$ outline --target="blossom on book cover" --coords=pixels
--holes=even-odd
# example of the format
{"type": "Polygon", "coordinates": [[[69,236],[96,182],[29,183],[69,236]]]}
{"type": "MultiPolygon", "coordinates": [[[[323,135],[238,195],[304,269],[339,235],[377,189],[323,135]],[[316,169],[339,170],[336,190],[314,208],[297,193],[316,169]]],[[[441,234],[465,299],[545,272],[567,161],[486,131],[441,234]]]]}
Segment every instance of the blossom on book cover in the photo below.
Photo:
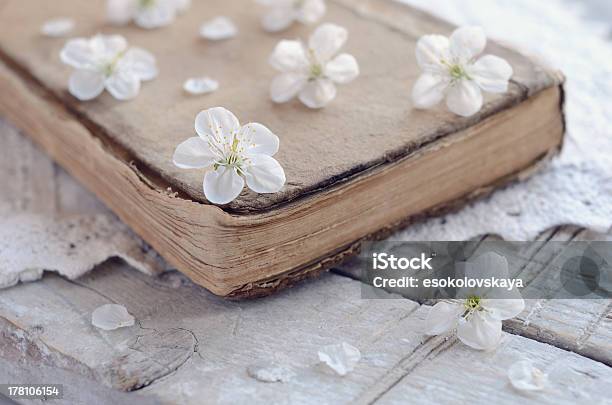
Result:
{"type": "Polygon", "coordinates": [[[439,35],[425,35],[418,40],[416,50],[416,59],[423,72],[414,85],[412,92],[412,99],[416,108],[427,109],[439,104],[445,98],[448,109],[457,115],[468,117],[477,113],[482,108],[483,102],[482,92],[497,93],[505,93],[508,88],[508,83],[513,73],[512,67],[502,58],[492,55],[485,55],[478,58],[485,48],[487,40],[483,28],[469,26],[459,28],[452,33],[450,37],[439,35]]]}
{"type": "Polygon", "coordinates": [[[196,116],[195,127],[198,137],[192,137],[178,145],[174,153],[173,162],[177,167],[187,169],[205,169],[203,188],[205,197],[213,204],[226,204],[234,200],[243,190],[245,183],[252,190],[258,193],[273,193],[279,191],[285,183],[286,179],[283,168],[272,156],[276,154],[279,148],[279,138],[263,125],[258,123],[251,123],[241,126],[234,114],[222,107],[216,107],[201,112],[196,116]]]}
{"type": "Polygon", "coordinates": [[[158,73],[155,57],[149,52],[143,49],[135,47],[129,47],[125,38],[119,35],[106,35],[98,34],[90,38],[77,38],[69,40],[62,49],[60,57],[64,63],[76,69],[72,74],[69,80],[68,89],[73,96],[82,101],[94,99],[106,89],[114,97],[119,100],[128,100],[137,96],[140,90],[141,82],[151,80],[156,77],[158,73]]]}
{"type": "Polygon", "coordinates": [[[262,25],[266,31],[273,32],[281,31],[287,28],[297,21],[303,24],[313,24],[319,21],[324,15],[326,11],[326,5],[324,0],[256,0],[262,5],[268,8],[262,18],[262,25]]]}
{"type": "Polygon", "coordinates": [[[346,29],[337,25],[327,23],[319,26],[310,37],[307,45],[298,40],[283,40],[278,43],[269,60],[270,64],[281,73],[271,83],[270,94],[273,101],[277,103],[287,102],[297,96],[303,104],[310,108],[322,108],[331,102],[336,96],[336,84],[343,84],[351,82],[359,75],[359,67],[357,61],[352,55],[345,53],[338,54],[348,38],[348,33],[346,29]]]}
{"type": "Polygon", "coordinates": [[[171,24],[179,13],[186,11],[190,7],[191,0],[107,0],[107,18],[110,23],[118,25],[124,25],[132,21],[140,27],[150,29],[162,27],[171,24]]]}

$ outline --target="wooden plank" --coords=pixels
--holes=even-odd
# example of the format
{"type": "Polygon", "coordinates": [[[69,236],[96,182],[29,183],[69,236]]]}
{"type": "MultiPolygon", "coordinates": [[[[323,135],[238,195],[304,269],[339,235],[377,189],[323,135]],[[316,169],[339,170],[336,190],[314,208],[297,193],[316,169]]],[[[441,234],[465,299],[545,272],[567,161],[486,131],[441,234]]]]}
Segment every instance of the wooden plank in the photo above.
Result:
{"type": "Polygon", "coordinates": [[[496,404],[514,404],[518,403],[543,404],[609,403],[609,388],[612,383],[612,368],[570,352],[523,337],[512,335],[504,335],[504,340],[496,350],[488,353],[475,351],[459,343],[438,351],[425,362],[420,363],[377,399],[376,404],[405,404],[409,398],[410,403],[428,404],[451,403],[488,404],[492,401],[496,404]],[[507,375],[509,367],[519,360],[530,360],[537,367],[549,375],[549,384],[543,392],[529,395],[518,392],[510,385],[507,375]]]}
{"type": "MultiPolygon", "coordinates": [[[[607,299],[564,299],[527,299],[525,311],[517,317],[504,322],[504,328],[508,332],[524,336],[574,352],[612,366],[612,304],[607,299]]],[[[602,240],[606,236],[589,233],[573,226],[565,226],[551,229],[541,234],[537,240],[518,250],[509,250],[507,254],[512,255],[510,273],[512,277],[519,276],[528,283],[544,287],[547,278],[554,279],[558,274],[555,261],[571,241],[584,240],[602,240]]],[[[357,258],[333,270],[338,274],[361,280],[364,267],[363,262],[357,258]]],[[[482,238],[483,242],[500,240],[495,236],[489,235],[482,238]]],[[[390,292],[401,293],[399,289],[390,292]]],[[[415,275],[407,271],[406,275],[415,275]]]]}
{"type": "MultiPolygon", "coordinates": [[[[516,318],[506,321],[505,328],[509,332],[518,334],[568,350],[575,352],[603,363],[612,366],[612,304],[609,299],[549,299],[527,300],[525,311],[516,318]]],[[[534,256],[534,260],[521,271],[521,275],[537,279],[554,278],[559,271],[549,266],[559,253],[560,246],[556,245],[553,249],[542,248],[539,253],[534,256]]],[[[601,240],[605,235],[591,234],[571,226],[552,229],[547,234],[550,240],[556,242],[568,242],[583,240],[601,240]]],[[[544,286],[545,282],[539,280],[538,284],[544,286]]]]}
{"type": "MultiPolygon", "coordinates": [[[[338,402],[357,395],[389,368],[420,345],[423,337],[415,330],[424,317],[417,304],[403,299],[369,301],[360,299],[360,283],[333,274],[265,300],[244,302],[222,301],[194,285],[178,273],[167,274],[159,279],[147,277],[115,263],[110,263],[74,283],[51,275],[40,282],[17,286],[0,294],[0,317],[6,320],[2,327],[5,342],[2,358],[11,347],[24,348],[36,345],[45,356],[34,356],[44,366],[57,366],[95,379],[117,389],[132,390],[151,383],[138,392],[151,394],[175,403],[192,395],[192,401],[206,397],[213,401],[231,397],[241,398],[253,389],[261,391],[261,399],[280,400],[288,395],[296,401],[320,399],[329,402],[338,402]],[[317,353],[321,346],[345,341],[359,348],[365,357],[354,372],[343,378],[319,371],[317,353]],[[111,332],[96,330],[90,323],[91,313],[98,305],[115,301],[124,305],[139,320],[134,327],[111,332]],[[247,366],[267,361],[277,362],[292,367],[296,375],[294,381],[282,384],[266,384],[248,377],[247,366]]],[[[13,350],[12,358],[23,362],[34,350],[13,350]]]]}
{"type": "Polygon", "coordinates": [[[26,370],[41,368],[52,376],[55,368],[79,381],[91,379],[115,389],[130,390],[166,403],[197,404],[204,398],[213,403],[344,403],[399,402],[407,400],[438,402],[445,398],[482,403],[498,394],[502,403],[521,400],[522,396],[508,387],[505,373],[512,362],[528,357],[549,370],[564,369],[566,374],[551,374],[552,388],[543,398],[565,404],[587,395],[594,401],[605,399],[612,376],[612,369],[592,360],[522,337],[506,334],[500,348],[492,353],[474,351],[448,337],[425,337],[422,332],[429,308],[404,299],[360,300],[360,283],[344,277],[331,275],[263,300],[243,302],[223,301],[194,285],[179,273],[171,272],[159,278],[150,278],[112,261],[74,283],[51,275],[40,282],[17,286],[0,294],[0,358],[8,359],[26,370]],[[363,358],[354,371],[342,379],[318,366],[317,351],[321,346],[342,341],[352,344],[361,350],[363,358]],[[91,311],[99,305],[111,302],[123,303],[138,320],[134,327],[108,332],[98,330],[90,325],[91,311]],[[247,370],[252,365],[282,364],[294,373],[285,383],[264,383],[249,376],[247,370]]]}

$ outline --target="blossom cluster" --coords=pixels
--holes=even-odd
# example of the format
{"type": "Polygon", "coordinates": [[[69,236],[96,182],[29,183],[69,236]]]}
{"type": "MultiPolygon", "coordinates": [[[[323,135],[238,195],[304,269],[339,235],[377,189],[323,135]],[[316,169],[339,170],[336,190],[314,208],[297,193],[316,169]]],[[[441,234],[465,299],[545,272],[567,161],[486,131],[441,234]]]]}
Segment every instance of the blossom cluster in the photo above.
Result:
{"type": "MultiPolygon", "coordinates": [[[[285,182],[284,170],[272,157],[278,149],[279,138],[261,124],[250,124],[240,127],[236,118],[231,112],[219,107],[202,111],[195,120],[198,137],[190,138],[175,149],[174,162],[178,168],[205,169],[204,194],[211,203],[226,204],[237,197],[245,184],[256,193],[271,193],[281,190],[285,182]]],[[[483,92],[506,93],[513,71],[509,64],[501,58],[491,55],[480,56],[487,44],[483,29],[476,27],[462,27],[447,37],[440,35],[425,35],[417,42],[415,59],[422,71],[412,88],[412,101],[415,108],[428,109],[445,100],[449,111],[467,117],[479,112],[483,104],[483,92]]],[[[284,103],[296,99],[310,109],[323,109],[336,98],[338,85],[350,83],[360,75],[360,68],[356,57],[341,50],[348,40],[348,30],[330,22],[317,26],[306,42],[298,39],[281,40],[272,51],[268,63],[279,73],[270,84],[270,98],[275,103],[284,103]]],[[[142,83],[159,76],[154,54],[140,47],[130,47],[123,36],[98,34],[90,38],[71,38],[60,52],[61,61],[75,69],[68,82],[68,90],[77,100],[93,100],[106,90],[117,100],[128,100],[138,96],[142,83]]],[[[159,28],[170,24],[190,7],[191,0],[107,0],[107,19],[113,24],[127,24],[131,22],[145,29],[159,28]]],[[[324,0],[256,0],[264,9],[261,21],[263,29],[270,32],[282,31],[295,23],[310,25],[318,22],[324,17],[327,8],[324,0]]],[[[228,40],[238,35],[239,29],[229,17],[219,16],[200,25],[200,36],[210,41],[228,40]]],[[[213,78],[202,76],[187,79],[183,85],[184,91],[195,96],[217,91],[221,85],[213,78]]],[[[56,19],[47,22],[41,29],[42,34],[53,37],[65,36],[73,27],[75,22],[67,19],[56,19]]]]}

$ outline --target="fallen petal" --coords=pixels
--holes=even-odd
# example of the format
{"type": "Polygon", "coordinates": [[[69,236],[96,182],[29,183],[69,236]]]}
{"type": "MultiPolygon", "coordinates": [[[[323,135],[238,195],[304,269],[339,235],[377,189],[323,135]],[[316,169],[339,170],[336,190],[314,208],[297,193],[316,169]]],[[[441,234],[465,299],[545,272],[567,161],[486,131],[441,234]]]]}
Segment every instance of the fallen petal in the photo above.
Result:
{"type": "Polygon", "coordinates": [[[183,89],[187,92],[194,95],[198,95],[210,93],[216,91],[219,87],[219,83],[215,80],[211,78],[207,77],[200,77],[198,78],[191,78],[186,81],[183,86],[183,89]]]}
{"type": "Polygon", "coordinates": [[[279,382],[287,382],[296,376],[295,372],[290,367],[283,365],[272,363],[263,363],[259,364],[253,364],[246,369],[249,376],[259,381],[268,383],[279,382]]]}
{"type": "Polygon", "coordinates": [[[41,27],[41,34],[50,37],[63,37],[68,35],[74,28],[75,24],[74,20],[67,18],[56,18],[58,19],[47,20],[41,27]]]}
{"type": "Polygon", "coordinates": [[[95,309],[92,314],[92,325],[103,330],[107,330],[108,331],[130,326],[134,325],[135,320],[133,316],[129,314],[124,306],[116,304],[105,304],[95,309]]]}
{"type": "Polygon", "coordinates": [[[513,387],[520,391],[539,391],[544,389],[547,383],[548,379],[547,375],[539,369],[534,366],[529,360],[522,360],[513,364],[508,371],[508,377],[513,387]]]}
{"type": "Polygon", "coordinates": [[[204,38],[211,40],[220,40],[232,38],[236,36],[238,32],[237,28],[234,24],[230,19],[226,17],[221,16],[215,18],[212,20],[203,24],[200,29],[200,35],[204,38]]]}
{"type": "Polygon", "coordinates": [[[345,342],[339,344],[331,345],[323,347],[318,353],[319,360],[330,368],[340,376],[344,376],[352,371],[361,358],[361,353],[357,348],[345,342]]]}

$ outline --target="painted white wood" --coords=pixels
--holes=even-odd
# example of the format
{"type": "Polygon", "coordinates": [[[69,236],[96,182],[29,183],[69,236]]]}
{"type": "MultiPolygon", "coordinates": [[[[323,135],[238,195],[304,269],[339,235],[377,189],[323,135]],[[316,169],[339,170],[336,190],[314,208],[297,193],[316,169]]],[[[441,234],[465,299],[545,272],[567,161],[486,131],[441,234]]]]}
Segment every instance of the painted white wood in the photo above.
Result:
{"type": "Polygon", "coordinates": [[[505,404],[512,405],[517,403],[540,404],[609,404],[612,381],[612,369],[603,364],[564,350],[523,337],[506,334],[501,345],[496,351],[488,353],[476,352],[458,343],[421,363],[379,399],[378,404],[404,404],[408,403],[429,404],[447,403],[452,404],[505,404]],[[507,372],[512,364],[526,358],[543,371],[549,374],[549,383],[546,389],[539,393],[527,394],[516,391],[509,383],[507,372]]]}

